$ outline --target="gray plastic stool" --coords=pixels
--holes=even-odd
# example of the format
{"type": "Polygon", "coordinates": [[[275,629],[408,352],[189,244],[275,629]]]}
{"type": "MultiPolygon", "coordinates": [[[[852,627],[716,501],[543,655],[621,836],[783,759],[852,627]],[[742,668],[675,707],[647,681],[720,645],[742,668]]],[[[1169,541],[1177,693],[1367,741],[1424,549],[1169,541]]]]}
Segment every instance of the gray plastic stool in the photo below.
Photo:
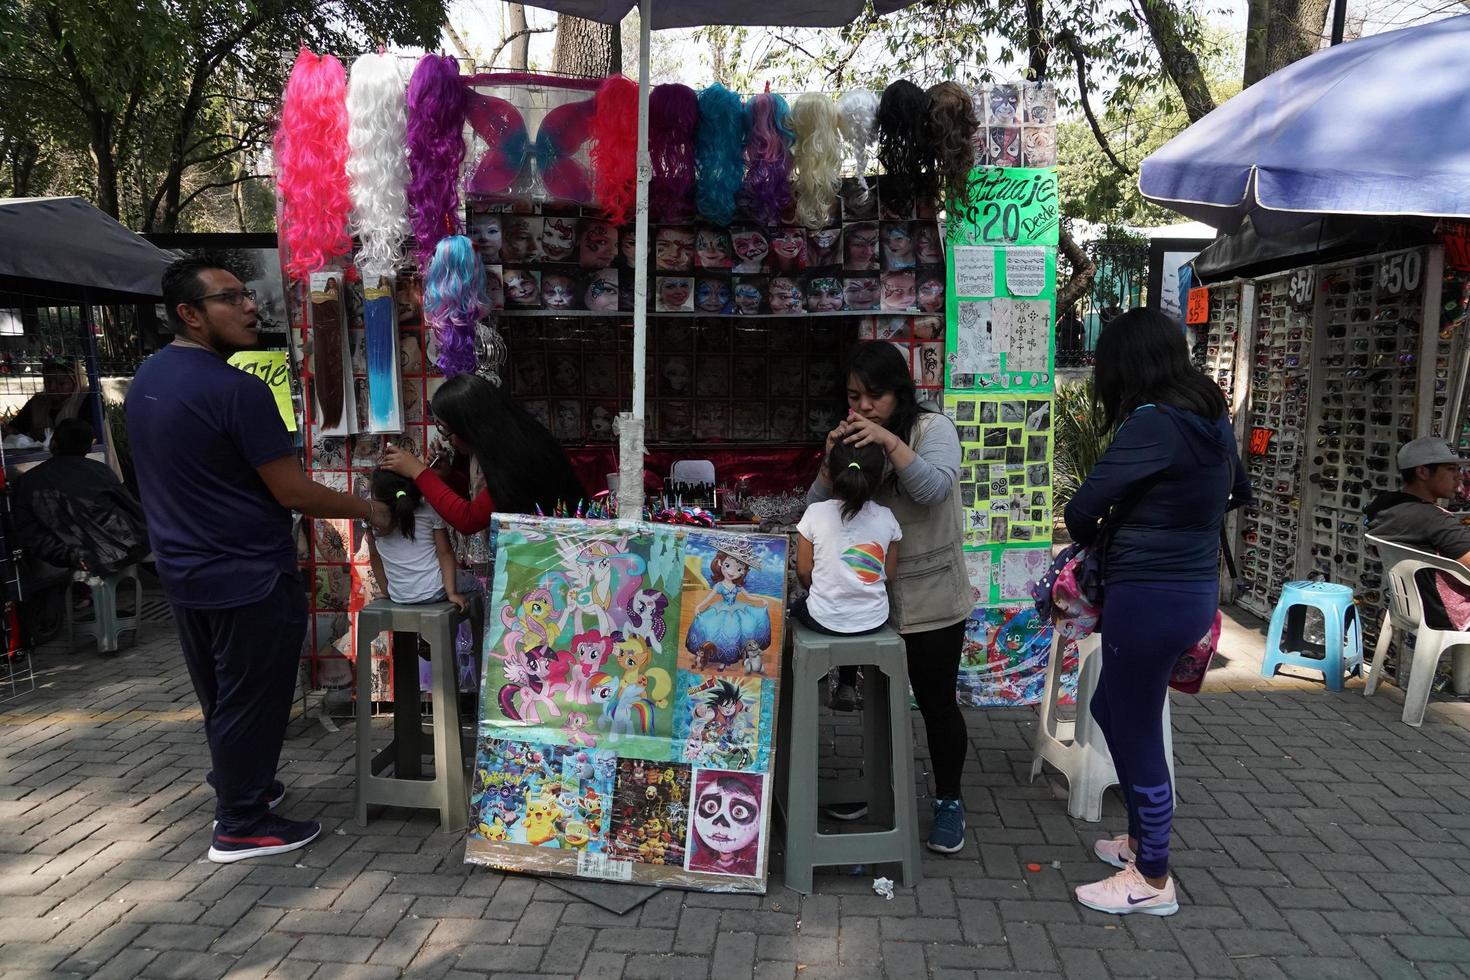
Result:
{"type": "Polygon", "coordinates": [[[368,604],[358,615],[356,688],[357,761],[356,814],[358,825],[366,825],[369,804],[439,809],[444,832],[467,827],[468,801],[458,703],[455,639],[459,624],[468,617],[450,602],[402,605],[381,599],[368,604]],[[411,635],[395,637],[393,644],[394,690],[393,742],[375,755],[372,751],[372,642],[383,632],[411,635]],[[421,726],[418,656],[414,634],[430,647],[434,723],[431,731],[421,726]],[[422,756],[433,752],[434,778],[422,780],[422,756]],[[392,765],[393,776],[378,775],[392,765]]]}
{"type": "Polygon", "coordinates": [[[117,653],[122,632],[133,631],[135,643],[140,629],[143,601],[143,592],[137,565],[131,565],[100,579],[100,583],[91,587],[93,620],[77,620],[74,606],[74,589],[82,583],[73,580],[68,583],[64,594],[69,642],[74,647],[77,633],[95,638],[100,653],[117,653]],[[133,582],[134,610],[132,616],[118,617],[117,594],[120,586],[127,581],[133,582]]]}
{"type": "Polygon", "coordinates": [[[786,831],[785,884],[804,895],[811,892],[814,866],[900,863],[904,886],[914,886],[921,872],[905,650],[903,639],[888,626],[875,633],[849,637],[821,635],[791,618],[788,623],[792,652],[784,658],[781,722],[785,778],[778,774],[777,786],[783,788],[786,831]],[[825,676],[838,666],[866,666],[863,720],[864,772],[859,779],[818,781],[818,700],[825,676]],[[890,829],[840,834],[820,833],[817,828],[818,806],[859,802],[868,804],[871,819],[890,829]]]}

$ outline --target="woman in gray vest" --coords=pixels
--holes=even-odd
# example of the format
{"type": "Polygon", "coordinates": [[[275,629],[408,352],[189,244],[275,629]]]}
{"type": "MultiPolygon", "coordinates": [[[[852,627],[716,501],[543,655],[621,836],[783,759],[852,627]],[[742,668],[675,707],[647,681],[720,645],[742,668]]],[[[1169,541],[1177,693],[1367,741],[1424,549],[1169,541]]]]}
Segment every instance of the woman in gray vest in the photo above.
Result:
{"type": "MultiPolygon", "coordinates": [[[[944,415],[920,408],[908,364],[896,347],[884,341],[860,343],[850,359],[847,382],[848,416],[828,435],[828,449],[837,438],[856,446],[878,443],[887,456],[884,484],[873,500],[891,509],[904,532],[896,576],[890,584],[891,623],[905,640],[910,685],[926,726],[935,782],[934,819],[926,845],[933,850],[950,854],[963,849],[966,822],[960,792],[960,779],[968,749],[966,725],[955,695],[966,619],[973,605],[962,554],[963,518],[956,482],[962,453],[955,425],[944,415]]],[[[831,497],[831,484],[825,465],[807,495],[809,504],[831,497]]],[[[867,806],[832,808],[828,815],[841,819],[859,819],[867,813],[867,806]]],[[[851,708],[853,674],[841,677],[836,699],[851,708]]]]}

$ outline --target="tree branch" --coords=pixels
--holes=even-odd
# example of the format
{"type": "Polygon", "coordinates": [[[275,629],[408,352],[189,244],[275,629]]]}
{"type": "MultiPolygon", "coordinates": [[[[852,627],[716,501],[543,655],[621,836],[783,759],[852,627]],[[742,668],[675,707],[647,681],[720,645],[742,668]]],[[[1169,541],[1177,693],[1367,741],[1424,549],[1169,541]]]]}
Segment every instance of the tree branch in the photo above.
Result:
{"type": "Polygon", "coordinates": [[[503,39],[485,63],[493,66],[507,46],[520,38],[533,34],[550,33],[554,31],[556,27],[530,27],[516,31],[503,39]]]}
{"type": "Polygon", "coordinates": [[[246,174],[230,180],[219,182],[213,182],[202,185],[192,191],[179,202],[177,212],[181,214],[184,208],[200,195],[210,190],[231,187],[251,180],[270,179],[270,174],[246,174]]]}
{"type": "Polygon", "coordinates": [[[1090,105],[1085,55],[1072,29],[1068,28],[1059,33],[1058,39],[1070,52],[1076,65],[1080,102],[1096,141],[1108,159],[1119,173],[1127,176],[1135,172],[1123,164],[1115,154],[1090,105]]]}
{"type": "Polygon", "coordinates": [[[1091,287],[1096,273],[1096,265],[1075,240],[1065,224],[1061,224],[1059,230],[1059,249],[1072,265],[1072,274],[1065,284],[1057,289],[1056,304],[1058,318],[1062,315],[1062,311],[1071,309],[1091,287]]]}

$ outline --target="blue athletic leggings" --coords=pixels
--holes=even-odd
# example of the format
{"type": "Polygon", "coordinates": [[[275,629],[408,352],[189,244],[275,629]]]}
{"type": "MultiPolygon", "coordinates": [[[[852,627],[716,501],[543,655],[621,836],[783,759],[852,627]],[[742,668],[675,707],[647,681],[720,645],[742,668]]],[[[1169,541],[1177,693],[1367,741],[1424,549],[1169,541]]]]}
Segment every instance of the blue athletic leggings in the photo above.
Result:
{"type": "Polygon", "coordinates": [[[1162,722],[1168,682],[1176,659],[1209,631],[1218,603],[1218,579],[1203,581],[1148,581],[1108,583],[1104,593],[1101,675],[1089,709],[1105,737],[1127,803],[1129,835],[1138,841],[1137,869],[1147,877],[1167,875],[1173,804],[1162,722]]]}

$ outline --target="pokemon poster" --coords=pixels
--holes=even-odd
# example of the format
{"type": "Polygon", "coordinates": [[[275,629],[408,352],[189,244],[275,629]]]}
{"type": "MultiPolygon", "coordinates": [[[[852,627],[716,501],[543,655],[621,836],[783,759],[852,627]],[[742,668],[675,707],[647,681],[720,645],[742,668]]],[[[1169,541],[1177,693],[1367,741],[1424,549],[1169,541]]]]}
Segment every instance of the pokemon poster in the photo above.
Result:
{"type": "Polygon", "coordinates": [[[657,524],[507,517],[495,518],[495,569],[483,640],[479,723],[466,860],[504,869],[720,891],[765,892],[769,826],[769,779],[784,627],[787,540],[781,536],[741,534],[657,524]]]}

